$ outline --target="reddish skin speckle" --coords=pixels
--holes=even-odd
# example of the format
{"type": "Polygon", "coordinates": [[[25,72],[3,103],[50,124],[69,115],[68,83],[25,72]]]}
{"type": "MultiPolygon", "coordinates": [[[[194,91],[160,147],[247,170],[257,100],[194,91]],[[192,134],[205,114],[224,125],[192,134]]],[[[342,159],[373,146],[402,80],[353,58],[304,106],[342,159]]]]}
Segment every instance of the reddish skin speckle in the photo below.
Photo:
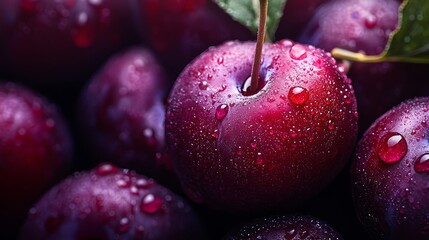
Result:
{"type": "Polygon", "coordinates": [[[293,60],[289,54],[291,46],[278,43],[265,45],[261,67],[260,80],[264,83],[258,92],[245,96],[242,92],[243,82],[250,77],[255,45],[251,42],[230,42],[209,50],[201,55],[180,74],[170,95],[166,121],[167,141],[176,157],[175,168],[184,189],[192,189],[192,196],[199,196],[198,201],[220,210],[237,213],[246,212],[260,212],[280,208],[290,208],[313,196],[329,184],[345,164],[354,144],[357,130],[356,105],[352,87],[348,83],[347,77],[339,72],[334,60],[324,52],[311,46],[303,45],[307,55],[304,60],[293,60]],[[296,106],[287,99],[281,100],[280,95],[288,95],[289,89],[296,86],[300,86],[308,90],[311,97],[301,106],[296,106]],[[221,121],[216,118],[216,109],[221,104],[229,105],[228,116],[221,121]],[[214,77],[208,82],[209,88],[203,92],[198,85],[209,73],[214,77]],[[300,135],[293,138],[289,134],[291,130],[300,130],[300,135]],[[328,119],[335,123],[335,130],[328,129],[328,119]],[[344,95],[353,100],[349,105],[344,102],[344,95]],[[336,146],[342,146],[333,157],[331,153],[336,146]],[[224,62],[221,66],[216,60],[223,56],[224,62]],[[212,133],[218,129],[218,138],[213,138],[212,133]],[[222,85],[228,86],[224,91],[218,92],[222,85]],[[269,102],[268,98],[277,98],[279,101],[269,102]]]}
{"type": "Polygon", "coordinates": [[[77,173],[58,184],[43,196],[30,212],[21,232],[20,239],[56,239],[73,240],[96,239],[144,239],[148,240],[169,239],[205,239],[202,228],[195,214],[184,200],[167,189],[147,178],[125,169],[118,169],[117,173],[99,176],[96,169],[88,172],[77,173]],[[119,179],[129,179],[134,187],[142,179],[153,182],[148,188],[140,189],[138,194],[131,193],[130,188],[119,187],[116,183],[119,179]],[[161,203],[158,211],[149,213],[142,212],[139,203],[148,195],[154,195],[157,203],[161,203]]]}
{"type": "Polygon", "coordinates": [[[421,121],[429,121],[429,117],[425,110],[429,105],[429,98],[418,98],[403,103],[384,114],[369,128],[360,141],[357,147],[351,170],[353,197],[357,211],[358,218],[367,229],[371,236],[375,239],[427,239],[429,235],[427,228],[429,220],[429,194],[427,186],[429,176],[427,172],[419,173],[415,171],[415,165],[421,156],[429,151],[429,145],[427,141],[429,129],[421,125],[421,121]],[[384,135],[397,132],[403,136],[407,144],[408,151],[402,159],[395,163],[386,163],[380,160],[378,153],[378,146],[384,135]]]}
{"type": "Polygon", "coordinates": [[[95,76],[84,90],[80,100],[80,120],[83,127],[82,135],[87,139],[88,146],[96,158],[113,162],[121,167],[130,168],[142,173],[148,174],[152,177],[173,183],[172,168],[169,157],[166,151],[166,146],[164,136],[164,127],[165,111],[164,100],[169,87],[165,72],[148,50],[140,48],[134,48],[113,56],[95,76]]]}
{"type": "Polygon", "coordinates": [[[176,73],[180,73],[185,66],[193,59],[208,48],[232,39],[243,40],[250,40],[254,38],[251,32],[246,28],[234,20],[221,9],[211,0],[134,0],[138,5],[138,10],[141,21],[142,34],[147,37],[151,46],[160,57],[162,62],[176,73]]]}
{"type": "Polygon", "coordinates": [[[298,240],[311,239],[322,239],[341,240],[343,239],[341,235],[326,223],[316,218],[309,216],[277,216],[275,217],[269,217],[261,219],[258,219],[244,225],[228,234],[224,239],[227,240],[248,240],[271,239],[298,240]]]}
{"type": "Polygon", "coordinates": [[[16,221],[22,221],[31,205],[50,187],[67,174],[70,168],[72,156],[71,138],[64,120],[54,105],[30,90],[18,85],[10,83],[0,83],[0,190],[3,194],[0,200],[0,216],[9,220],[0,226],[1,234],[13,231],[8,226],[11,222],[14,228],[20,224],[16,221]]]}
{"type": "Polygon", "coordinates": [[[136,41],[136,37],[132,27],[131,13],[128,1],[102,0],[98,5],[86,0],[61,0],[57,1],[51,0],[30,0],[20,1],[0,0],[0,60],[5,72],[17,79],[23,80],[31,84],[53,84],[60,85],[67,81],[78,81],[85,78],[111,54],[136,41]]]}

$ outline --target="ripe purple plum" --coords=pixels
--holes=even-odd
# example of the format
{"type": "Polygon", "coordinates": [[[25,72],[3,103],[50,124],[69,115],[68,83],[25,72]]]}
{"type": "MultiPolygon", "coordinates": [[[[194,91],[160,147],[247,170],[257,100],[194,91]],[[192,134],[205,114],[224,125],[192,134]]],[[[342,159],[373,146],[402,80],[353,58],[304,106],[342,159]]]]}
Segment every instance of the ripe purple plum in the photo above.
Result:
{"type": "Polygon", "coordinates": [[[0,0],[0,32],[1,36],[0,45],[0,55],[4,71],[14,78],[33,84],[54,84],[59,85],[72,81],[82,81],[111,54],[129,44],[136,41],[132,23],[130,6],[127,1],[103,0],[22,0],[18,1],[0,0]]]}
{"type": "Polygon", "coordinates": [[[165,101],[167,93],[170,87],[165,72],[148,50],[141,48],[133,48],[112,57],[105,65],[93,78],[85,89],[80,100],[80,120],[83,127],[82,137],[87,140],[88,148],[99,161],[110,161],[121,167],[132,169],[158,179],[171,177],[173,172],[164,137],[165,101]]]}
{"type": "Polygon", "coordinates": [[[429,207],[427,203],[429,199],[428,185],[429,171],[429,145],[427,141],[429,116],[429,98],[425,97],[407,101],[392,109],[379,118],[368,130],[358,144],[351,171],[353,196],[358,217],[369,233],[375,239],[429,239],[429,207]]]}
{"type": "Polygon", "coordinates": [[[0,187],[2,194],[0,201],[0,216],[4,219],[9,219],[0,226],[0,237],[3,233],[15,231],[20,221],[24,220],[26,212],[43,193],[67,174],[71,167],[72,155],[72,146],[70,134],[64,120],[55,106],[43,97],[22,86],[7,82],[0,84],[0,187]]]}
{"type": "Polygon", "coordinates": [[[248,90],[255,47],[255,42],[230,42],[208,50],[187,66],[176,81],[168,101],[166,120],[166,135],[168,144],[177,159],[174,163],[182,185],[190,198],[197,202],[203,202],[213,208],[236,213],[251,213],[262,212],[279,208],[291,208],[316,194],[329,184],[343,167],[350,155],[356,139],[357,129],[357,117],[355,96],[348,78],[339,71],[334,59],[321,50],[307,45],[296,44],[288,40],[272,44],[265,44],[262,59],[258,90],[253,92],[248,90]]]}
{"type": "Polygon", "coordinates": [[[202,228],[197,217],[186,202],[181,198],[160,185],[153,180],[125,169],[120,169],[109,163],[103,163],[88,172],[77,173],[73,176],[68,178],[47,192],[29,212],[28,217],[21,231],[20,239],[62,239],[66,240],[79,239],[145,239],[149,240],[168,239],[205,239],[202,228]]]}
{"type": "MultiPolygon", "coordinates": [[[[330,52],[334,48],[341,48],[357,52],[363,52],[368,55],[374,55],[379,54],[384,50],[390,34],[397,26],[400,1],[390,0],[334,0],[321,5],[301,36],[299,41],[314,45],[330,52]]],[[[415,72],[423,72],[411,64],[385,63],[376,64],[352,63],[347,75],[352,79],[357,98],[359,116],[359,127],[362,133],[380,116],[389,109],[404,100],[421,94],[418,90],[424,79],[409,69],[418,70],[415,72]],[[379,96],[382,91],[384,96],[379,96]]]]}

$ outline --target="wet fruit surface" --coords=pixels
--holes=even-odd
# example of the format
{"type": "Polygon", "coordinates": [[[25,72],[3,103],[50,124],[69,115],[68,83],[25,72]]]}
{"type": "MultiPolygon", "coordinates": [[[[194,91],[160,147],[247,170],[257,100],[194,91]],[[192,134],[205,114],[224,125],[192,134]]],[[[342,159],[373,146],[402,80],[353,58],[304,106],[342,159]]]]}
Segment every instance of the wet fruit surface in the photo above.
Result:
{"type": "Polygon", "coordinates": [[[80,99],[80,120],[83,126],[82,133],[87,141],[89,150],[93,152],[95,157],[102,161],[111,161],[122,167],[131,168],[137,171],[160,179],[172,174],[172,169],[169,156],[167,155],[164,137],[164,124],[165,113],[164,100],[167,94],[168,84],[166,74],[163,69],[148,50],[141,48],[133,48],[111,58],[86,87],[80,99]]]}
{"type": "Polygon", "coordinates": [[[322,239],[338,240],[343,239],[341,235],[324,222],[316,218],[309,216],[278,216],[274,217],[269,217],[255,220],[242,226],[236,230],[228,234],[224,239],[227,240],[249,240],[270,239],[299,240],[322,239]]]}
{"type": "Polygon", "coordinates": [[[54,105],[41,96],[22,86],[11,83],[0,83],[0,189],[3,193],[0,199],[0,210],[1,216],[9,220],[0,226],[0,232],[8,231],[8,224],[16,224],[25,217],[26,212],[37,199],[50,187],[67,174],[71,167],[72,153],[71,138],[64,120],[54,105]]]}
{"type": "Polygon", "coordinates": [[[263,211],[275,208],[290,208],[318,192],[331,181],[344,165],[355,141],[357,121],[355,99],[349,80],[339,72],[334,60],[321,51],[309,46],[296,44],[286,40],[278,43],[265,45],[261,66],[259,91],[243,93],[244,86],[250,75],[254,48],[254,43],[230,42],[206,52],[184,70],[175,85],[169,99],[166,122],[166,130],[168,142],[177,158],[175,165],[183,186],[189,197],[198,202],[204,202],[212,207],[226,211],[235,212],[263,211]],[[200,88],[202,81],[207,86],[203,89],[200,88]]]}
{"type": "Polygon", "coordinates": [[[203,230],[196,216],[184,200],[158,184],[153,180],[124,169],[120,169],[109,163],[103,163],[91,171],[87,172],[77,173],[56,186],[47,193],[41,199],[29,212],[27,220],[21,232],[21,239],[155,239],[204,239],[203,230]]]}
{"type": "Polygon", "coordinates": [[[1,63],[8,74],[32,84],[39,83],[62,84],[66,81],[83,81],[82,77],[86,77],[89,71],[96,67],[111,54],[134,41],[130,11],[128,1],[100,0],[27,0],[15,1],[1,0],[0,5],[0,33],[2,37],[0,48],[1,63]]]}
{"type": "Polygon", "coordinates": [[[427,185],[429,169],[427,163],[429,147],[427,143],[428,130],[427,126],[429,98],[418,98],[404,103],[392,109],[377,120],[365,134],[359,143],[354,160],[352,170],[353,195],[359,218],[374,238],[393,239],[427,239],[429,235],[428,227],[429,221],[429,209],[426,203],[429,201],[429,195],[427,191],[427,185]]]}

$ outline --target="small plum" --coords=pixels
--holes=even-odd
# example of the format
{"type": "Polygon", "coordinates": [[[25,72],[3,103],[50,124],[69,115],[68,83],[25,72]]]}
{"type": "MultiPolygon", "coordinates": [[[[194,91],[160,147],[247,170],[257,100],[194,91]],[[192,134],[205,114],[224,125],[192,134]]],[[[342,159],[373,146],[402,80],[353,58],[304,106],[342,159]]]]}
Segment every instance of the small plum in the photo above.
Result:
{"type": "Polygon", "coordinates": [[[353,196],[358,217],[369,233],[375,239],[429,239],[429,194],[428,188],[429,174],[429,145],[427,140],[429,132],[428,124],[429,120],[429,98],[424,98],[418,98],[404,102],[389,111],[379,118],[366,132],[358,144],[351,171],[353,196]]]}
{"type": "Polygon", "coordinates": [[[314,217],[303,215],[304,216],[297,215],[295,216],[284,216],[268,217],[255,220],[242,226],[236,230],[228,234],[224,239],[227,240],[248,240],[271,239],[297,240],[312,239],[319,239],[342,240],[342,236],[326,223],[314,217]]]}
{"type": "Polygon", "coordinates": [[[164,102],[169,86],[165,72],[148,50],[141,48],[133,48],[112,57],[105,65],[93,78],[85,89],[80,100],[80,112],[79,117],[83,131],[82,136],[88,144],[88,148],[99,161],[110,161],[121,167],[132,169],[158,179],[172,174],[172,167],[166,149],[164,134],[165,107],[164,102]]]}
{"type": "Polygon", "coordinates": [[[176,81],[169,98],[166,119],[166,135],[168,144],[176,158],[174,164],[184,189],[190,198],[197,202],[203,202],[213,208],[236,213],[249,213],[262,212],[279,208],[291,208],[316,194],[329,184],[344,166],[353,148],[357,132],[357,117],[355,96],[348,78],[339,71],[334,59],[321,50],[308,45],[296,44],[287,39],[277,43],[264,45],[258,89],[252,93],[248,87],[251,73],[255,44],[251,42],[228,42],[220,46],[212,48],[201,55],[183,71],[176,81]]]}
{"type": "Polygon", "coordinates": [[[109,163],[102,163],[94,169],[88,172],[77,173],[73,176],[68,178],[47,192],[29,212],[28,217],[21,231],[21,239],[60,239],[64,240],[105,239],[145,239],[149,240],[168,239],[186,240],[197,239],[205,239],[202,228],[196,216],[185,201],[157,183],[153,180],[137,174],[135,172],[124,169],[120,169],[109,163]]]}

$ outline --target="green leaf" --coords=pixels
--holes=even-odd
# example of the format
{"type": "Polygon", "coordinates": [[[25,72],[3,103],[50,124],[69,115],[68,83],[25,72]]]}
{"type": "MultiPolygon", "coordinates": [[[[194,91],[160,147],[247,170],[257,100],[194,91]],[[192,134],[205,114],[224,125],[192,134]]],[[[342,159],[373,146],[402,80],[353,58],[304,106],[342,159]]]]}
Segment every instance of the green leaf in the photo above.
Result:
{"type": "Polygon", "coordinates": [[[354,61],[367,62],[376,62],[391,61],[404,62],[425,63],[429,63],[429,2],[426,0],[404,0],[400,8],[399,19],[399,26],[391,35],[384,51],[380,55],[372,56],[368,56],[363,54],[350,52],[340,49],[333,49],[332,54],[336,57],[354,61]]]}
{"type": "MultiPolygon", "coordinates": [[[[234,19],[249,28],[252,32],[257,33],[258,29],[259,17],[259,0],[215,0],[216,3],[223,9],[234,19]]],[[[267,28],[267,32],[269,39],[274,39],[274,35],[279,23],[280,19],[283,15],[283,11],[286,1],[287,0],[269,0],[268,5],[267,28]]]]}

